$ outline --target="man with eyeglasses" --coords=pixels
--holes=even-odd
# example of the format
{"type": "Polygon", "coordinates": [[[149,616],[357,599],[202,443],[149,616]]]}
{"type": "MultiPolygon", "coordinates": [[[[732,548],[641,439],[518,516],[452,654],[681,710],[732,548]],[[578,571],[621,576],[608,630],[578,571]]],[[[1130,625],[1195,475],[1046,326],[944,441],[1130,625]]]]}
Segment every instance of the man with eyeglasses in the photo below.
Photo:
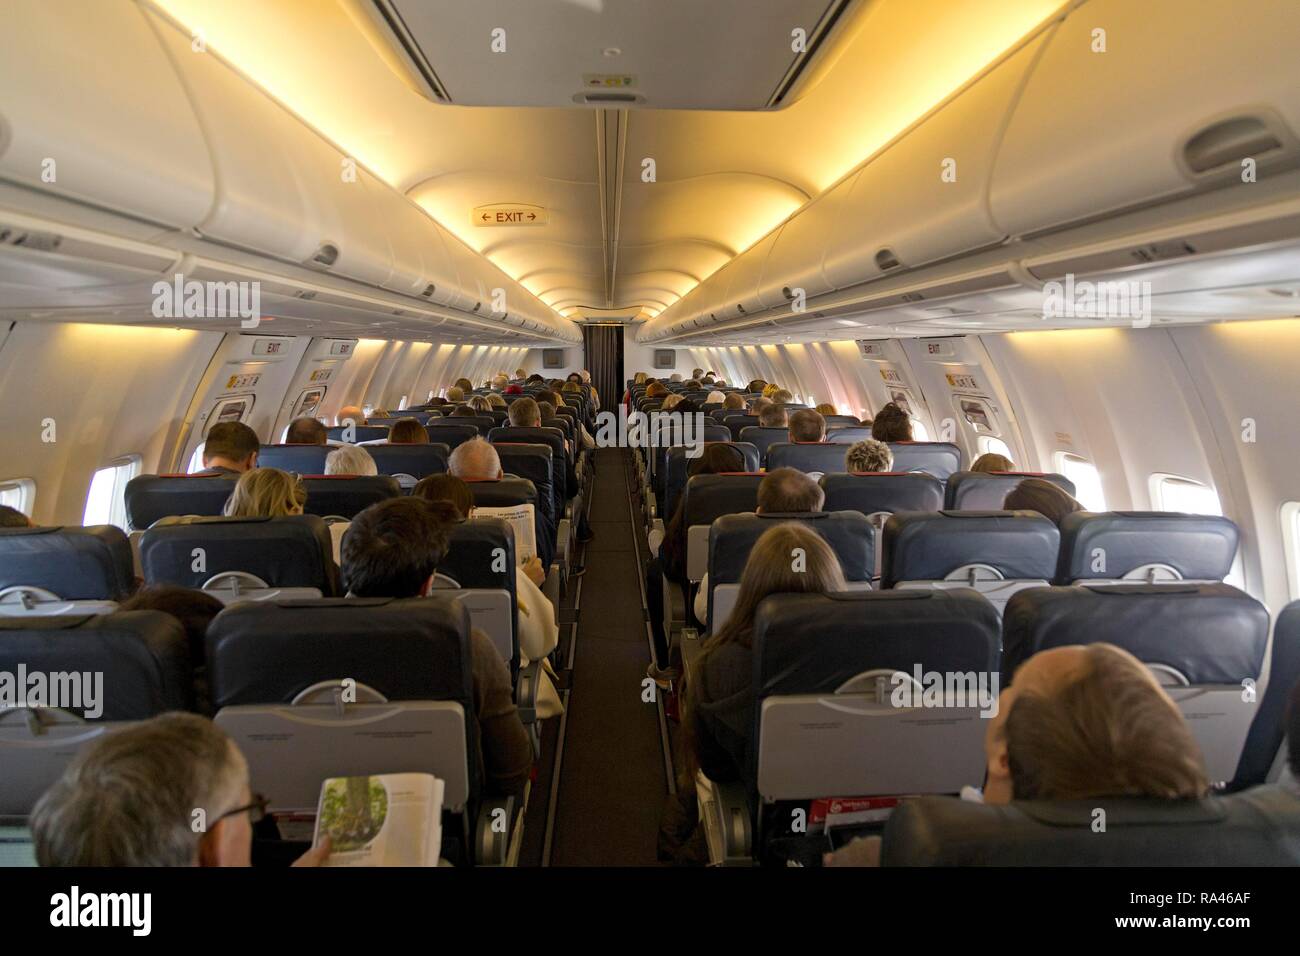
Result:
{"type": "MultiPolygon", "coordinates": [[[[55,785],[41,797],[32,814],[31,827],[37,861],[42,866],[180,866],[237,867],[250,866],[253,826],[265,816],[266,800],[250,792],[248,765],[233,741],[210,720],[193,714],[168,713],[107,735],[78,755],[55,785]]],[[[328,837],[292,864],[296,866],[320,866],[329,855],[328,837]]]]}

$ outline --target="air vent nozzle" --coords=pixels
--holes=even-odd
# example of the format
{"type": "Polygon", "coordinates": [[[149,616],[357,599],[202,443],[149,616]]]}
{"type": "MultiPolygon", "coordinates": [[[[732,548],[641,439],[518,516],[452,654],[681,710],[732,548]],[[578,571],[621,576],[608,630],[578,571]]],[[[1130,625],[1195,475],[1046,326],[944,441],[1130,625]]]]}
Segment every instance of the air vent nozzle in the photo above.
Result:
{"type": "Polygon", "coordinates": [[[299,290],[294,293],[296,298],[303,300],[312,300],[316,298],[318,294],[314,291],[304,290],[299,290]]]}
{"type": "Polygon", "coordinates": [[[430,282],[421,293],[421,297],[430,298],[436,293],[436,284],[430,282]]]}

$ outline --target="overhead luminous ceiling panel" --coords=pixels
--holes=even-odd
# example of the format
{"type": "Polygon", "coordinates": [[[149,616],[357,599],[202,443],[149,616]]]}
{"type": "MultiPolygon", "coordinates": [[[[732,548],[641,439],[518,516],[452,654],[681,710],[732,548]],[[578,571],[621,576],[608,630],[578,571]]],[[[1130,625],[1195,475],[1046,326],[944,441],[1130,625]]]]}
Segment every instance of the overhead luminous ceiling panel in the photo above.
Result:
{"type": "Polygon", "coordinates": [[[767,108],[809,58],[802,50],[813,52],[819,24],[828,24],[846,0],[533,0],[373,0],[415,49],[409,51],[429,78],[433,94],[459,105],[533,107],[586,105],[643,106],[662,109],[755,110],[767,108]]]}

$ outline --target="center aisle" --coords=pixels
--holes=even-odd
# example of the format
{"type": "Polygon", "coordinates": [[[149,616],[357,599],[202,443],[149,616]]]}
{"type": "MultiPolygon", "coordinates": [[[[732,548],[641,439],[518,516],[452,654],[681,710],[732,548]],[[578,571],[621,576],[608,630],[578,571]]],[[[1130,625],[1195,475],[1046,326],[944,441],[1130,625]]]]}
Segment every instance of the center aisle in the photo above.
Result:
{"type": "Polygon", "coordinates": [[[600,449],[590,519],[596,538],[585,547],[586,573],[583,578],[566,734],[550,863],[554,866],[656,865],[657,830],[667,791],[656,704],[641,700],[649,657],[641,598],[638,561],[629,503],[632,492],[629,481],[630,452],[622,449],[600,449]]]}

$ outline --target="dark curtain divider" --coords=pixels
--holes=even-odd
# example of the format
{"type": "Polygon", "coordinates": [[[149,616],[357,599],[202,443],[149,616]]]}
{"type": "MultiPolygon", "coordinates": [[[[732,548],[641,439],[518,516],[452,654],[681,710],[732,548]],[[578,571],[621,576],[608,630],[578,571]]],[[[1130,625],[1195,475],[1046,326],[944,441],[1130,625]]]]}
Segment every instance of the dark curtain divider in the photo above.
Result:
{"type": "Polygon", "coordinates": [[[623,327],[615,325],[584,325],[583,330],[585,357],[584,367],[591,373],[592,381],[600,397],[602,410],[615,410],[625,391],[623,367],[623,327]]]}

